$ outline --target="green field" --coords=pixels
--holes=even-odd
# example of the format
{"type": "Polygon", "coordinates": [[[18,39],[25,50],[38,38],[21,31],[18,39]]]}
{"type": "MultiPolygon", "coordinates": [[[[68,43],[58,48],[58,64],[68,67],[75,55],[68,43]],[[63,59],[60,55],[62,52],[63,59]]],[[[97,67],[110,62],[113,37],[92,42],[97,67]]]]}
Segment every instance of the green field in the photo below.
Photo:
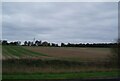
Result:
{"type": "Polygon", "coordinates": [[[107,56],[111,55],[110,54],[110,49],[108,48],[72,48],[66,47],[68,48],[62,47],[35,47],[17,46],[2,46],[3,62],[3,79],[69,79],[88,78],[100,78],[117,77],[118,73],[117,72],[117,68],[112,65],[108,61],[107,56]]]}
{"type": "Polygon", "coordinates": [[[26,49],[25,49],[20,46],[4,46],[2,47],[3,57],[7,58],[5,59],[10,58],[16,58],[14,57],[18,58],[27,57],[27,56],[31,57],[44,56],[49,56],[41,53],[34,52],[26,49]]]}

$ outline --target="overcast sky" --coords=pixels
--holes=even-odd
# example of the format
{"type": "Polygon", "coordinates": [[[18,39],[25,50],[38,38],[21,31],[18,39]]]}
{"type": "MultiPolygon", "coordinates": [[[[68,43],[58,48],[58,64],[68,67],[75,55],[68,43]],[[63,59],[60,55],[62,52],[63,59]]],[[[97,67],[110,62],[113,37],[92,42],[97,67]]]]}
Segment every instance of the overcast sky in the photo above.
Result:
{"type": "Polygon", "coordinates": [[[68,43],[66,42],[77,43],[85,43],[90,42],[88,43],[101,42],[112,42],[116,40],[118,36],[118,3],[116,2],[95,2],[75,2],[77,3],[69,2],[52,2],[54,3],[46,2],[17,2],[4,2],[2,5],[2,18],[3,16],[2,23],[2,31],[3,39],[6,39],[10,41],[21,40],[21,41],[28,40],[33,40],[34,36],[37,40],[39,40],[58,43],[63,42],[68,43]]]}

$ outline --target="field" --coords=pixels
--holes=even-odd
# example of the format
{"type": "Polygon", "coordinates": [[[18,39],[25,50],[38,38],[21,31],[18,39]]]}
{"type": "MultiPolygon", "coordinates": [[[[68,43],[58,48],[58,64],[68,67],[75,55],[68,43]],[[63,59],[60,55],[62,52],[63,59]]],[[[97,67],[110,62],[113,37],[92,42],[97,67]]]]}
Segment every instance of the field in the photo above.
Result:
{"type": "Polygon", "coordinates": [[[110,53],[111,53],[109,48],[78,48],[66,47],[68,48],[64,47],[28,47],[14,46],[8,47],[10,46],[3,46],[3,59],[16,58],[34,58],[38,59],[36,58],[47,59],[64,59],[81,61],[82,59],[82,61],[85,60],[85,61],[90,60],[105,60],[110,53]]]}
{"type": "Polygon", "coordinates": [[[105,60],[106,59],[109,54],[110,56],[110,52],[111,53],[109,48],[80,48],[66,47],[68,48],[64,47],[57,47],[59,48],[53,47],[41,47],[43,48],[35,47],[24,47],[30,50],[35,52],[42,53],[46,54],[55,58],[64,59],[81,61],[86,60],[84,61],[91,60],[105,60]]]}
{"type": "Polygon", "coordinates": [[[3,79],[68,79],[91,78],[106,78],[117,77],[117,71],[116,67],[113,67],[110,62],[109,64],[108,58],[111,54],[111,52],[110,48],[81,48],[73,47],[75,48],[69,47],[40,47],[16,46],[4,46],[2,47],[3,61],[3,79]],[[19,67],[19,71],[18,69],[19,67]]]}

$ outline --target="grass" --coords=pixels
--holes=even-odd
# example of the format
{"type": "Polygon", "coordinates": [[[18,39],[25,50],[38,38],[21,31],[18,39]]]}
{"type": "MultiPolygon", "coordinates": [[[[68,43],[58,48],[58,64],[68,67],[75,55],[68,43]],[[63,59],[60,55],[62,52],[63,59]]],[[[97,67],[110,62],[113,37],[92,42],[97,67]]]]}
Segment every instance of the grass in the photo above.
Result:
{"type": "Polygon", "coordinates": [[[93,72],[97,71],[96,72],[100,71],[98,72],[111,71],[115,71],[118,69],[114,67],[113,69],[110,64],[105,63],[89,62],[75,62],[71,61],[57,60],[49,60],[33,59],[6,59],[8,60],[3,60],[2,65],[3,69],[1,70],[3,70],[3,74],[19,73],[34,73],[38,72],[39,73],[54,73],[69,72],[93,72]],[[19,67],[19,71],[18,69],[19,67]]]}
{"type": "Polygon", "coordinates": [[[11,57],[15,56],[18,57],[33,56],[31,57],[38,56],[49,56],[47,54],[39,53],[31,51],[26,49],[21,46],[2,46],[3,54],[4,55],[6,56],[7,55],[11,57]]]}
{"type": "Polygon", "coordinates": [[[79,62],[72,61],[62,60],[48,60],[34,59],[7,59],[2,61],[3,63],[3,67],[7,67],[6,68],[10,65],[11,65],[11,68],[13,64],[13,67],[22,66],[28,66],[29,64],[29,68],[31,65],[31,67],[35,66],[38,67],[45,66],[49,66],[62,67],[60,68],[64,67],[63,68],[66,66],[67,67],[73,67],[84,66],[91,67],[89,66],[100,67],[112,67],[110,63],[108,62],[81,62],[83,61],[79,62]]]}
{"type": "Polygon", "coordinates": [[[13,74],[7,75],[9,74],[3,75],[3,79],[82,79],[86,78],[84,79],[89,78],[102,78],[109,77],[107,78],[114,77],[118,77],[118,72],[83,72],[79,73],[38,73],[24,74],[25,73],[21,74],[13,74]]]}
{"type": "MultiPolygon", "coordinates": [[[[81,59],[77,59],[74,57],[72,56],[80,57],[79,54],[85,53],[87,56],[87,57],[91,56],[94,57],[92,55],[88,55],[94,53],[93,55],[98,55],[98,54],[101,55],[101,53],[105,53],[100,51],[106,51],[104,50],[106,49],[102,50],[103,49],[98,50],[99,53],[97,54],[97,51],[93,51],[94,48],[81,49],[77,48],[47,48],[47,51],[46,48],[36,47],[30,47],[30,49],[27,49],[27,47],[17,46],[3,46],[2,48],[3,54],[6,58],[6,59],[4,59],[2,63],[3,63],[3,79],[71,79],[88,78],[98,78],[113,77],[117,77],[117,73],[115,69],[116,69],[116,67],[112,67],[111,63],[105,60],[99,61],[100,57],[98,60],[90,61],[89,61],[85,59],[87,61],[82,61],[81,59]],[[46,58],[46,57],[50,57],[51,58],[52,54],[48,54],[51,50],[52,53],[54,53],[52,59],[50,59],[46,58]],[[57,52],[59,56],[62,56],[64,57],[61,59],[55,55],[57,52]],[[40,49],[43,49],[43,51],[48,52],[48,53],[41,53],[40,49]],[[45,58],[46,59],[42,59],[42,57],[38,57],[40,56],[44,56],[45,58]],[[22,58],[20,57],[25,57],[27,57],[25,56],[30,56],[28,58],[22,58]],[[30,57],[36,57],[39,59],[33,58],[29,58],[30,57]],[[7,58],[8,57],[12,57],[11,59],[7,59],[7,58]],[[19,58],[19,59],[14,58],[15,56],[19,58]],[[75,61],[75,59],[78,60],[80,61],[75,61]],[[65,56],[68,58],[64,58],[65,56]],[[112,68],[111,69],[111,70],[108,69],[112,68]],[[38,51],[35,50],[37,49],[38,51]],[[74,53],[76,54],[71,54],[74,53]],[[95,70],[93,69],[96,68],[95,70]],[[92,49],[92,53],[91,51],[92,49]],[[69,56],[70,54],[71,56],[69,56]],[[89,51],[86,51],[87,50],[89,51]],[[74,60],[71,60],[72,59],[74,60]],[[104,69],[101,69],[102,68],[104,69]]],[[[98,56],[94,58],[96,58],[96,59],[100,56],[98,56]]],[[[109,53],[108,51],[107,53],[109,53]]],[[[82,56],[81,58],[83,58],[82,56]]],[[[84,54],[83,55],[84,57],[84,54]]]]}

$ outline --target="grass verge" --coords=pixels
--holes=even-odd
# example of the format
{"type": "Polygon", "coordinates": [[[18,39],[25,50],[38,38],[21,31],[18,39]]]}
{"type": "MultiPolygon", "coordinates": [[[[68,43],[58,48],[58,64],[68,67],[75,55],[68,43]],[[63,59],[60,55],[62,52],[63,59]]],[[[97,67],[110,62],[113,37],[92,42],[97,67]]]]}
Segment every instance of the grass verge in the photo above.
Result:
{"type": "Polygon", "coordinates": [[[18,73],[10,74],[3,74],[3,76],[2,76],[4,81],[4,79],[85,79],[89,78],[87,79],[92,78],[109,78],[118,77],[118,72],[81,72],[79,73],[33,73],[29,74],[25,73],[21,74],[23,73],[20,73],[16,74],[18,73]]]}

